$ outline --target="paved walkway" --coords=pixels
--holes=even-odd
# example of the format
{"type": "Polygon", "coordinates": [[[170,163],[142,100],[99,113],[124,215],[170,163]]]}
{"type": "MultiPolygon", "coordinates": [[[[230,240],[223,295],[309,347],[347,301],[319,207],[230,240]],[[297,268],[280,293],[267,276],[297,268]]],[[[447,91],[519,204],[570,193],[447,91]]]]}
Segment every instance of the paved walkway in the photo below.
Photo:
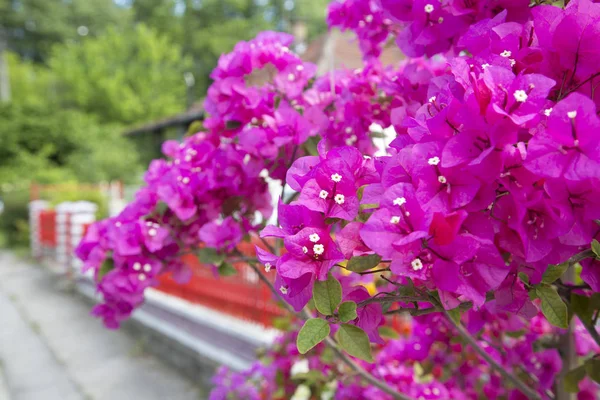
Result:
{"type": "Polygon", "coordinates": [[[43,268],[25,262],[6,252],[0,252],[0,400],[5,400],[6,395],[11,400],[197,400],[207,398],[206,392],[180,376],[143,350],[143,342],[121,331],[108,331],[97,320],[89,316],[90,306],[72,294],[65,282],[43,268]]]}

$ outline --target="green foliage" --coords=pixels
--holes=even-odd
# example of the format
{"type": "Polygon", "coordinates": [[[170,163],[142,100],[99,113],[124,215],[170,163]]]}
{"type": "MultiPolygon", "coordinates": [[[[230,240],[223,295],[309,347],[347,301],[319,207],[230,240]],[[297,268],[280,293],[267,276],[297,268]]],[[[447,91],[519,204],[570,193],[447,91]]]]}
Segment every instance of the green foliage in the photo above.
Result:
{"type": "Polygon", "coordinates": [[[591,248],[596,257],[596,258],[600,259],[600,242],[597,241],[599,240],[593,239],[591,244],[591,248]]]}
{"type": "Polygon", "coordinates": [[[349,260],[346,268],[351,271],[356,272],[363,272],[372,268],[378,265],[381,261],[381,257],[376,254],[370,254],[372,255],[358,256],[353,257],[349,260]]]}
{"type": "Polygon", "coordinates": [[[50,67],[56,75],[60,93],[61,103],[65,106],[71,106],[98,116],[100,120],[130,124],[150,121],[182,111],[185,107],[186,92],[183,73],[189,66],[188,60],[183,57],[180,47],[141,23],[125,33],[112,28],[100,37],[87,39],[81,43],[68,43],[54,49],[49,60],[50,67]]]}
{"type": "Polygon", "coordinates": [[[566,328],[568,327],[568,312],[567,307],[557,292],[556,289],[548,285],[541,284],[536,286],[535,287],[535,293],[541,300],[541,306],[542,312],[549,322],[557,327],[566,328]]]}
{"type": "Polygon", "coordinates": [[[28,206],[29,198],[29,190],[27,188],[20,190],[13,190],[5,192],[0,192],[0,199],[4,204],[4,210],[0,215],[0,230],[4,237],[4,245],[8,247],[17,247],[28,246],[29,242],[28,206]]]}
{"type": "Polygon", "coordinates": [[[298,333],[297,344],[298,351],[302,354],[304,354],[326,338],[330,332],[330,327],[328,322],[319,318],[314,318],[306,321],[305,323],[298,333]]]}
{"type": "Polygon", "coordinates": [[[338,311],[339,317],[342,322],[347,322],[353,320],[357,318],[357,304],[352,301],[346,301],[341,303],[338,311]]]}
{"type": "Polygon", "coordinates": [[[204,264],[220,265],[225,259],[225,254],[218,253],[216,249],[207,247],[198,250],[197,255],[200,262],[204,264]]]}
{"type": "Polygon", "coordinates": [[[550,284],[560,278],[563,274],[569,267],[569,263],[563,263],[556,265],[548,265],[548,266],[542,277],[542,282],[545,283],[550,284]]]}
{"type": "Polygon", "coordinates": [[[341,324],[339,329],[336,334],[336,338],[341,348],[350,355],[368,362],[373,362],[369,338],[363,330],[354,325],[346,324],[341,324]]]}
{"type": "Polygon", "coordinates": [[[231,264],[226,262],[222,262],[218,267],[218,271],[220,276],[224,276],[224,277],[228,276],[232,276],[237,274],[237,271],[235,267],[231,264]]]}
{"type": "Polygon", "coordinates": [[[570,371],[565,375],[563,383],[565,391],[572,393],[575,393],[579,391],[578,385],[580,381],[584,379],[586,375],[586,370],[584,364],[570,371]]]}
{"type": "Polygon", "coordinates": [[[313,291],[313,297],[317,310],[324,315],[333,315],[341,301],[342,295],[342,288],[340,282],[329,272],[327,281],[322,281],[316,280],[313,291]]]}
{"type": "Polygon", "coordinates": [[[393,339],[398,339],[400,336],[398,332],[396,330],[389,326],[380,326],[378,330],[379,334],[384,338],[393,339]]]}

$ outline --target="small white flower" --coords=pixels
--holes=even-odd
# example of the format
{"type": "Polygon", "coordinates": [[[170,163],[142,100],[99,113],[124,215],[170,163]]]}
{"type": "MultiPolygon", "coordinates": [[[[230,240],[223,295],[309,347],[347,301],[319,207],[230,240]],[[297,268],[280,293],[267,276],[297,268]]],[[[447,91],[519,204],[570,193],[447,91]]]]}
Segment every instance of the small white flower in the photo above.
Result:
{"type": "Polygon", "coordinates": [[[424,8],[424,10],[426,13],[430,13],[434,11],[434,6],[431,4],[426,4],[424,8]]]}
{"type": "Polygon", "coordinates": [[[405,204],[406,204],[406,199],[403,197],[399,197],[393,200],[393,205],[401,206],[405,204]]]}
{"type": "Polygon", "coordinates": [[[423,264],[421,260],[418,258],[417,258],[412,261],[411,260],[411,265],[413,269],[413,270],[418,271],[416,270],[420,270],[423,268],[423,264]]]}
{"type": "Polygon", "coordinates": [[[352,136],[346,139],[345,141],[346,145],[352,145],[357,141],[357,137],[356,135],[352,135],[352,136]]]}
{"type": "Polygon", "coordinates": [[[190,156],[189,154],[185,156],[184,159],[186,162],[190,162],[192,158],[191,155],[190,156]]]}
{"type": "Polygon", "coordinates": [[[305,254],[308,253],[308,249],[305,245],[304,247],[303,245],[302,250],[305,254]]]}
{"type": "Polygon", "coordinates": [[[266,272],[270,272],[270,271],[272,267],[272,265],[268,262],[263,266],[265,266],[265,270],[266,272]]]}
{"type": "Polygon", "coordinates": [[[345,200],[345,196],[342,194],[337,194],[334,198],[335,202],[339,205],[344,204],[345,200]]]}
{"type": "Polygon", "coordinates": [[[438,182],[444,184],[448,181],[447,180],[445,176],[440,175],[439,177],[438,175],[438,182]]]}
{"type": "Polygon", "coordinates": [[[552,112],[553,108],[549,108],[544,110],[544,115],[546,116],[550,116],[551,112],[552,112]]]}
{"type": "Polygon", "coordinates": [[[415,343],[413,347],[414,347],[414,349],[418,351],[419,350],[422,348],[420,344],[419,343],[415,343]]]}
{"type": "Polygon", "coordinates": [[[309,235],[309,240],[314,243],[316,243],[320,240],[320,236],[316,233],[312,233],[314,234],[309,235]]]}
{"type": "Polygon", "coordinates": [[[184,184],[188,184],[190,182],[190,178],[188,177],[183,177],[182,179],[182,183],[184,184]]]}
{"type": "Polygon", "coordinates": [[[499,55],[506,58],[511,57],[512,53],[512,52],[508,50],[505,50],[499,55]]]}
{"type": "Polygon", "coordinates": [[[258,119],[255,117],[254,116],[251,120],[251,123],[255,125],[258,123],[258,119]]]}
{"type": "Polygon", "coordinates": [[[438,22],[439,24],[443,23],[444,19],[443,17],[439,17],[438,20],[438,22]]]}
{"type": "Polygon", "coordinates": [[[279,289],[281,293],[285,295],[286,294],[288,293],[288,289],[284,286],[281,286],[279,289]]]}
{"type": "Polygon", "coordinates": [[[432,389],[432,393],[437,396],[441,395],[440,394],[440,392],[439,388],[435,387],[432,389]]]}
{"type": "Polygon", "coordinates": [[[482,69],[484,69],[484,70],[491,65],[487,63],[485,63],[481,65],[482,69]]]}
{"type": "Polygon", "coordinates": [[[115,224],[116,227],[118,227],[122,226],[122,223],[119,221],[118,220],[115,224]]]}
{"type": "Polygon", "coordinates": [[[153,228],[152,228],[148,230],[148,235],[152,237],[156,236],[157,232],[157,230],[153,228]]]}
{"type": "Polygon", "coordinates": [[[440,161],[439,157],[436,156],[428,159],[428,164],[434,166],[438,165],[440,162],[440,161]]]}
{"type": "Polygon", "coordinates": [[[139,262],[135,262],[132,267],[134,271],[140,271],[141,269],[141,264],[139,262]]]}
{"type": "Polygon", "coordinates": [[[428,101],[428,102],[432,103],[436,100],[436,96],[433,96],[429,98],[428,101]]]}
{"type": "Polygon", "coordinates": [[[410,212],[406,211],[405,214],[406,217],[409,217],[411,215],[410,212]]]}
{"type": "Polygon", "coordinates": [[[567,116],[572,119],[576,118],[577,114],[577,111],[571,111],[567,113],[567,116]]]}
{"type": "Polygon", "coordinates": [[[516,90],[513,95],[514,95],[514,97],[517,102],[521,102],[521,103],[526,101],[528,97],[527,93],[523,90],[516,90]]]}
{"type": "Polygon", "coordinates": [[[150,264],[146,263],[147,264],[144,264],[143,268],[144,272],[148,273],[152,271],[152,268],[150,264]]]}
{"type": "Polygon", "coordinates": [[[297,71],[302,71],[304,70],[304,66],[302,65],[298,65],[296,68],[297,71]]]}
{"type": "Polygon", "coordinates": [[[291,376],[296,376],[296,375],[305,373],[309,372],[309,366],[308,359],[303,359],[294,363],[291,368],[290,371],[291,376]]]}
{"type": "Polygon", "coordinates": [[[313,251],[316,255],[320,255],[324,253],[324,245],[320,244],[315,244],[313,247],[313,251]]]}
{"type": "Polygon", "coordinates": [[[369,15],[365,16],[365,20],[368,24],[369,23],[373,21],[373,17],[370,13],[369,15]]]}
{"type": "Polygon", "coordinates": [[[398,224],[400,222],[401,218],[398,216],[392,216],[390,220],[390,223],[394,224],[398,224]]]}
{"type": "Polygon", "coordinates": [[[322,199],[326,199],[328,197],[329,193],[327,191],[323,190],[321,190],[319,194],[319,197],[322,199]]]}
{"type": "Polygon", "coordinates": [[[250,154],[246,154],[244,157],[243,162],[246,166],[248,164],[251,159],[251,158],[250,154]]]}
{"type": "Polygon", "coordinates": [[[295,75],[293,73],[289,73],[291,74],[288,74],[288,81],[294,81],[295,79],[295,75]]]}
{"type": "Polygon", "coordinates": [[[336,173],[335,173],[331,175],[331,177],[332,181],[338,183],[342,180],[342,176],[340,174],[336,173]]]}
{"type": "Polygon", "coordinates": [[[353,129],[352,127],[346,127],[345,130],[345,132],[349,134],[350,133],[354,130],[353,129]]]}
{"type": "Polygon", "coordinates": [[[147,277],[146,276],[145,274],[141,273],[138,275],[138,279],[141,281],[145,281],[147,277]]]}
{"type": "Polygon", "coordinates": [[[510,64],[512,68],[516,63],[516,60],[512,59],[510,59],[510,64]]]}
{"type": "Polygon", "coordinates": [[[293,395],[290,399],[291,400],[309,400],[311,397],[311,391],[309,387],[305,385],[299,385],[293,395]]]}

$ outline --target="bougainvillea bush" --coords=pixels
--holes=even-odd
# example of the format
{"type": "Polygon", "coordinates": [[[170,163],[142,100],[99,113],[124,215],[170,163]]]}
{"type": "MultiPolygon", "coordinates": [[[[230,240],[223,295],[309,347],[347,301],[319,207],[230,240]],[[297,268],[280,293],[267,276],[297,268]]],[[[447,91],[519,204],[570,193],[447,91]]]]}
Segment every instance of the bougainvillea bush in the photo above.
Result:
{"type": "Polygon", "coordinates": [[[600,367],[600,337],[596,328],[600,305],[600,91],[600,5],[588,0],[574,0],[554,4],[525,0],[346,0],[331,3],[327,19],[331,27],[354,31],[364,57],[364,68],[316,75],[316,67],[289,50],[294,38],[284,33],[264,32],[220,58],[206,101],[207,116],[201,131],[179,143],[163,143],[165,158],[151,162],[145,177],[146,185],[121,215],[93,224],[76,251],[87,270],[92,270],[104,301],[92,311],[113,329],[143,303],[145,288],[157,285],[157,276],[168,272],[183,282],[191,273],[181,261],[182,254],[194,253],[215,272],[230,273],[229,259],[240,260],[239,243],[260,238],[255,257],[245,258],[293,315],[286,333],[251,370],[242,373],[218,372],[212,399],[522,399],[597,398],[600,367]],[[397,45],[408,58],[399,65],[384,67],[378,59],[384,47],[397,45]],[[377,156],[373,139],[382,135],[381,127],[395,134],[383,156],[377,156]],[[268,185],[278,180],[285,185],[278,200],[271,197],[268,185]],[[265,224],[275,210],[277,224],[265,224]]]}

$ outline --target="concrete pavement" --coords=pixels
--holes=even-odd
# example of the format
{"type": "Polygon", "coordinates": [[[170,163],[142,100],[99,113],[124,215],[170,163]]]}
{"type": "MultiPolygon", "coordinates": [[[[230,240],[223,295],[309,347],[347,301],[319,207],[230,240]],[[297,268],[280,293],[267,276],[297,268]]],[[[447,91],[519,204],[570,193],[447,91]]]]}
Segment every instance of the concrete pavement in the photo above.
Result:
{"type": "Polygon", "coordinates": [[[10,400],[155,400],[195,400],[207,398],[207,388],[202,388],[184,378],[145,351],[144,339],[133,337],[122,331],[110,331],[105,329],[99,321],[89,316],[90,306],[77,297],[62,279],[43,268],[19,259],[7,252],[0,252],[0,400],[4,400],[7,392],[10,400]]]}

